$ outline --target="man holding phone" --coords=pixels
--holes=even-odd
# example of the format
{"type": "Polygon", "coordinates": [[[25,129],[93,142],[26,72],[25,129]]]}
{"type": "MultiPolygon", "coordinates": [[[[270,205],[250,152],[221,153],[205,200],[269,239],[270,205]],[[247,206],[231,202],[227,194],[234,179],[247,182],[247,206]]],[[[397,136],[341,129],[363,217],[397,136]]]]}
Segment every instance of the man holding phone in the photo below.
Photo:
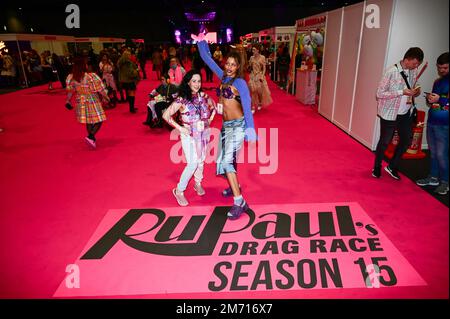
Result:
{"type": "Polygon", "coordinates": [[[406,150],[410,143],[413,112],[413,98],[419,96],[421,92],[420,86],[412,87],[416,82],[418,73],[417,69],[423,61],[424,55],[423,51],[417,47],[409,48],[405,54],[403,60],[388,68],[385,72],[378,86],[376,94],[377,98],[377,114],[380,118],[380,135],[375,154],[375,162],[372,172],[372,176],[376,178],[380,178],[382,161],[384,157],[384,153],[393,136],[394,130],[397,129],[399,136],[399,143],[396,148],[394,154],[385,170],[393,179],[400,180],[398,172],[398,165],[402,155],[406,150]]]}
{"type": "Polygon", "coordinates": [[[427,123],[427,141],[430,152],[431,159],[430,164],[431,164],[429,176],[425,178],[416,181],[417,185],[422,186],[437,186],[435,192],[442,195],[446,195],[449,191],[449,165],[448,158],[449,136],[449,51],[440,55],[437,60],[437,70],[439,77],[433,84],[432,93],[426,93],[427,104],[429,107],[427,123]]]}

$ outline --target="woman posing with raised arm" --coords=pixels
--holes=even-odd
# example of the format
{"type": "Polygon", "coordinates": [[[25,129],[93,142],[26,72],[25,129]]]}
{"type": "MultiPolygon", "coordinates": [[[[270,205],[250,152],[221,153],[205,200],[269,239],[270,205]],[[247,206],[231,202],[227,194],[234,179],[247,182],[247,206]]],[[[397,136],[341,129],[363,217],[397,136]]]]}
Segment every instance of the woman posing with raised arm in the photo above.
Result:
{"type": "Polygon", "coordinates": [[[199,36],[191,35],[192,38],[198,42],[199,53],[203,60],[208,66],[221,80],[221,85],[218,91],[219,98],[218,113],[223,115],[223,124],[221,132],[221,140],[219,144],[220,151],[217,161],[217,175],[221,175],[226,176],[230,187],[224,190],[222,194],[226,197],[233,195],[234,201],[234,205],[228,213],[230,219],[238,219],[242,213],[246,212],[249,208],[242,195],[237,176],[237,161],[238,153],[242,146],[245,139],[252,142],[257,140],[251,109],[251,100],[248,87],[244,78],[243,66],[238,53],[233,51],[228,54],[223,71],[215,62],[211,56],[207,42],[203,39],[205,35],[201,34],[199,36]]]}
{"type": "Polygon", "coordinates": [[[194,189],[200,197],[206,193],[201,184],[203,177],[204,163],[206,156],[206,149],[210,139],[210,133],[209,126],[215,115],[215,102],[206,94],[201,89],[202,81],[200,72],[195,70],[191,70],[184,76],[179,88],[178,97],[166,110],[163,115],[163,119],[180,132],[182,147],[187,163],[178,183],[177,187],[172,190],[174,196],[180,206],[187,206],[188,202],[184,196],[184,192],[192,176],[194,176],[195,182],[194,189]],[[182,125],[179,125],[172,117],[179,111],[181,115],[182,125]]]}

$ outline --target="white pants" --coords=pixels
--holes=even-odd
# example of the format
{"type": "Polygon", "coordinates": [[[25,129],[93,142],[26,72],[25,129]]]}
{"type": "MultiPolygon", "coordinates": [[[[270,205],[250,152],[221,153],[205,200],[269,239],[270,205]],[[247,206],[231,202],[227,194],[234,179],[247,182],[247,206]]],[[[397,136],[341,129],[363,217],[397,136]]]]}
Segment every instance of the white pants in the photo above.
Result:
{"type": "Polygon", "coordinates": [[[193,175],[196,183],[201,183],[203,177],[205,154],[197,154],[196,144],[194,139],[190,136],[186,136],[182,134],[181,139],[183,152],[185,156],[187,164],[181,175],[180,180],[177,186],[178,191],[182,192],[186,189],[190,180],[193,175]]]}

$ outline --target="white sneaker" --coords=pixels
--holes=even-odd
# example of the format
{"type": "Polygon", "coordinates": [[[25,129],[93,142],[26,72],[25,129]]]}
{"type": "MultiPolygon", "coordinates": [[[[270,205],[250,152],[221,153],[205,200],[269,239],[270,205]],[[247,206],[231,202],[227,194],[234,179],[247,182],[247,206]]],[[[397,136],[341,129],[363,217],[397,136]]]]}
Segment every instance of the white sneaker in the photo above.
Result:
{"type": "Polygon", "coordinates": [[[96,142],[93,140],[87,137],[85,137],[85,140],[88,145],[94,149],[96,148],[96,142]]]}
{"type": "Polygon", "coordinates": [[[438,186],[440,184],[438,178],[434,177],[428,177],[426,178],[417,180],[416,183],[417,185],[422,186],[429,186],[427,185],[434,186],[438,186]]]}
{"type": "Polygon", "coordinates": [[[184,192],[178,192],[177,188],[174,188],[172,191],[172,192],[175,197],[177,201],[180,206],[188,206],[188,202],[184,195],[184,192]]]}
{"type": "Polygon", "coordinates": [[[195,183],[194,188],[194,189],[197,193],[200,197],[201,196],[205,195],[205,191],[200,183],[195,183]]]}
{"type": "Polygon", "coordinates": [[[448,182],[441,182],[439,186],[433,191],[441,195],[446,195],[449,191],[449,186],[448,182]]]}

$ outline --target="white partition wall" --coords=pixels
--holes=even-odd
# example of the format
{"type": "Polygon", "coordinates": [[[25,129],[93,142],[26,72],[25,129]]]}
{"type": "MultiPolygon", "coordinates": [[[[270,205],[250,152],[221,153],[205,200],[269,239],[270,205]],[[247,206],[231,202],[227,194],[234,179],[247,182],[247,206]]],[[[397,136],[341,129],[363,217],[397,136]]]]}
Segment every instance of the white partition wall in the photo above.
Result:
{"type": "Polygon", "coordinates": [[[371,28],[363,27],[358,67],[358,73],[356,79],[356,89],[350,128],[348,132],[364,145],[372,149],[375,143],[374,138],[376,130],[377,118],[376,88],[383,74],[385,67],[385,59],[387,52],[387,47],[389,36],[390,24],[394,0],[374,0],[370,1],[366,1],[366,5],[376,4],[380,9],[380,28],[371,28]]]}
{"type": "Polygon", "coordinates": [[[322,73],[327,76],[322,75],[318,111],[321,114],[331,121],[333,120],[333,116],[335,93],[334,95],[337,82],[338,67],[339,63],[340,42],[341,26],[343,11],[344,10],[340,9],[328,12],[326,20],[326,33],[324,47],[324,52],[322,66],[322,73]]]}
{"type": "MultiPolygon", "coordinates": [[[[369,148],[374,151],[379,136],[378,119],[376,115],[376,88],[386,68],[402,59],[406,51],[411,47],[421,47],[425,54],[425,61],[429,61],[429,66],[419,81],[424,91],[429,91],[437,75],[435,63],[440,54],[449,50],[449,0],[367,0],[357,4],[328,12],[323,65],[319,113],[369,148]],[[379,19],[379,28],[372,24],[374,15],[379,19]]],[[[420,96],[417,100],[420,109],[427,110],[424,99],[420,96]]],[[[421,143],[426,147],[425,135],[421,143]]]]}
{"type": "Polygon", "coordinates": [[[353,105],[353,98],[359,54],[362,23],[364,4],[361,3],[350,6],[344,8],[341,38],[341,46],[337,80],[336,94],[334,106],[334,113],[333,120],[335,124],[345,131],[349,132],[351,114],[353,105]]]}

